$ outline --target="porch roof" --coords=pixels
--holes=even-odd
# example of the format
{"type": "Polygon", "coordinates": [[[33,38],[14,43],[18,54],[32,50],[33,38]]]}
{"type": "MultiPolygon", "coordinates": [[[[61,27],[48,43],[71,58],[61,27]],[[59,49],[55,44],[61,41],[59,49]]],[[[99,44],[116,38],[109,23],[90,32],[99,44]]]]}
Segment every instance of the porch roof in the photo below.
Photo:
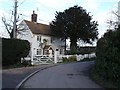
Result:
{"type": "Polygon", "coordinates": [[[49,50],[51,47],[51,45],[44,45],[46,46],[42,49],[49,50]]]}

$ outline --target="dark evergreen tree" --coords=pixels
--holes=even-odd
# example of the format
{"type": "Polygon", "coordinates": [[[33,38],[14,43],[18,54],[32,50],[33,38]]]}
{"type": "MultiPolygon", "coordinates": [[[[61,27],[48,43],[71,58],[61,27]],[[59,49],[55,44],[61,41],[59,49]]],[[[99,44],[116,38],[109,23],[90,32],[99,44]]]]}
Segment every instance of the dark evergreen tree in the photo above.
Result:
{"type": "Polygon", "coordinates": [[[96,40],[98,35],[97,26],[98,26],[97,22],[92,20],[92,16],[88,15],[90,14],[86,12],[86,10],[81,7],[80,7],[76,5],[73,7],[69,7],[71,8],[67,9],[63,12],[56,12],[55,17],[55,18],[50,25],[51,28],[53,33],[56,35],[65,39],[70,38],[70,43],[71,41],[70,47],[71,51],[74,51],[72,52],[76,51],[77,47],[77,40],[82,40],[87,43],[90,43],[91,44],[93,40],[94,42],[95,38],[96,40]]]}

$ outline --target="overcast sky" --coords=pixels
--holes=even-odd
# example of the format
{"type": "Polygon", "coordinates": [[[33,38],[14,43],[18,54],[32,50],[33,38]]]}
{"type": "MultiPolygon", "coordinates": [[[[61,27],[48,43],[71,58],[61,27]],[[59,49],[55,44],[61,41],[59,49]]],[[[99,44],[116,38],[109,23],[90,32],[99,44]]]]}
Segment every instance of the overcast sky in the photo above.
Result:
{"type": "MultiPolygon", "coordinates": [[[[108,19],[113,19],[113,14],[110,12],[117,10],[118,6],[118,1],[120,0],[18,0],[18,14],[22,14],[22,16],[20,16],[20,18],[28,20],[31,20],[31,15],[34,9],[38,16],[38,22],[41,22],[46,23],[51,22],[54,18],[55,20],[55,13],[56,11],[60,11],[62,12],[66,9],[75,5],[81,6],[82,7],[88,11],[86,12],[91,12],[90,15],[93,15],[93,20],[98,21],[99,27],[98,26],[99,32],[99,37],[101,37],[108,28],[106,23],[108,19]]],[[[9,21],[12,14],[13,9],[14,5],[14,0],[0,0],[0,10],[1,14],[0,15],[0,20],[4,15],[9,21]]],[[[4,30],[4,24],[3,26],[1,19],[0,22],[0,36],[8,36],[4,33],[8,33],[4,30]]]]}

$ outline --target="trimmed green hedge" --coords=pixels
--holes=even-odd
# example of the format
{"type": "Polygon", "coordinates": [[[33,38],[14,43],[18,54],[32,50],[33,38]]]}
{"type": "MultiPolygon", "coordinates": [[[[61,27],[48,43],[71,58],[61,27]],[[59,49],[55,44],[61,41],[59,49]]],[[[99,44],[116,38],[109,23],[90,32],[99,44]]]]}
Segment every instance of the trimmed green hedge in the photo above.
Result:
{"type": "Polygon", "coordinates": [[[20,62],[21,58],[22,57],[26,57],[29,53],[30,47],[30,43],[26,40],[12,39],[8,39],[2,38],[2,66],[7,66],[15,64],[19,62],[20,62]]]}
{"type": "Polygon", "coordinates": [[[116,82],[120,84],[120,26],[118,29],[114,31],[110,31],[106,32],[102,38],[98,40],[97,44],[96,55],[97,57],[96,62],[96,70],[97,74],[105,80],[114,82],[115,84],[116,82]]]}

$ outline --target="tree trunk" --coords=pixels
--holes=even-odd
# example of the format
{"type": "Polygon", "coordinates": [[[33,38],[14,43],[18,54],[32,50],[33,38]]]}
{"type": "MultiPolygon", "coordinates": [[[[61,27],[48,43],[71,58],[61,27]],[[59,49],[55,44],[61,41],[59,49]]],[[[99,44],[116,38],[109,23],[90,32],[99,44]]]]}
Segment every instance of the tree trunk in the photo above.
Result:
{"type": "Polygon", "coordinates": [[[70,46],[70,52],[72,53],[76,53],[77,51],[77,39],[70,38],[70,43],[71,41],[70,46]]]}
{"type": "Polygon", "coordinates": [[[13,38],[13,29],[12,32],[9,34],[10,38],[13,38]]]}

